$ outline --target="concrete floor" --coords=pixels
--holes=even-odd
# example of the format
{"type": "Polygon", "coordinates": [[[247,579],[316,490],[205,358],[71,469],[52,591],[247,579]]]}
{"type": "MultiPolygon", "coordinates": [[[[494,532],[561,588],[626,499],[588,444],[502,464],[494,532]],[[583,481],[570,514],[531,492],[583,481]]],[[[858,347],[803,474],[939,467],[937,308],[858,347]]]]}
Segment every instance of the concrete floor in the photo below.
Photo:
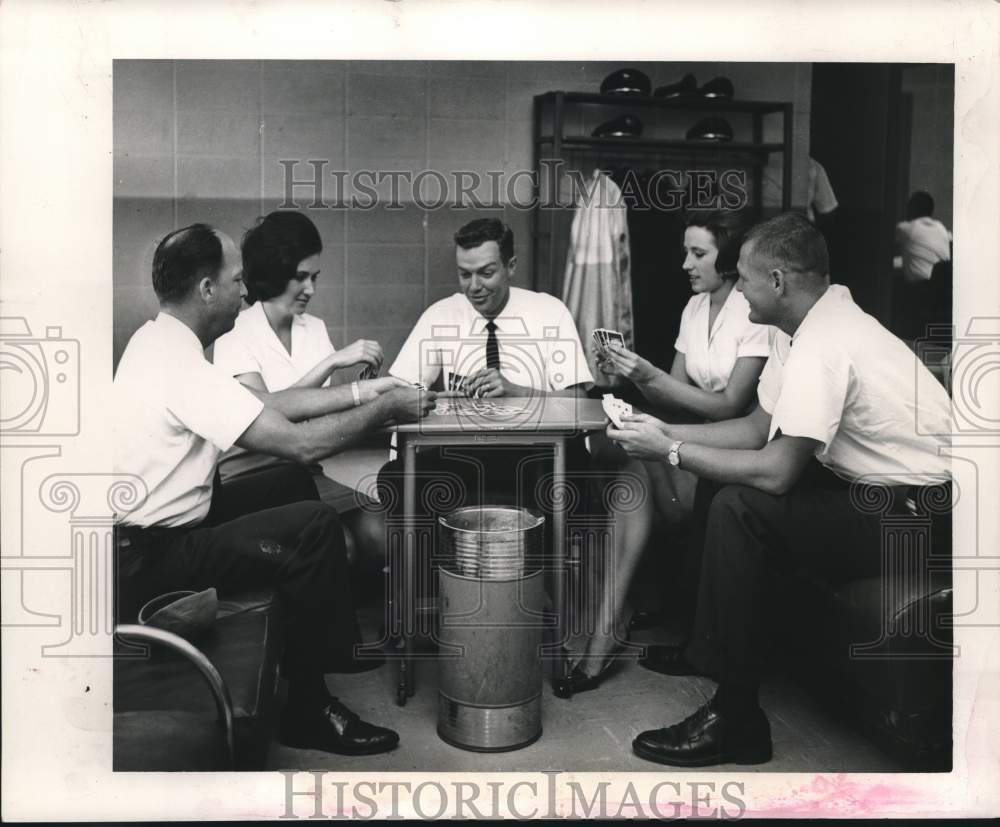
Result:
{"type": "MultiPolygon", "coordinates": [[[[432,659],[418,662],[416,695],[403,707],[395,705],[395,666],[391,661],[377,670],[362,674],[327,676],[331,691],[368,721],[395,729],[401,736],[400,746],[389,754],[352,758],[290,748],[274,743],[269,756],[269,767],[355,771],[485,772],[490,771],[664,771],[663,767],[638,758],[631,752],[631,741],[640,731],[677,723],[714,694],[714,682],[704,678],[663,676],[643,669],[630,658],[596,690],[564,700],[555,697],[547,680],[542,701],[543,735],[534,744],[513,752],[485,754],[458,749],[442,741],[436,733],[438,663],[432,659]]],[[[899,765],[855,729],[841,721],[789,678],[774,675],[764,682],[761,702],[771,722],[775,758],[766,765],[738,768],[742,771],[786,772],[899,772],[899,765]]],[[[665,630],[651,630],[636,636],[640,640],[664,639],[665,630]]]]}

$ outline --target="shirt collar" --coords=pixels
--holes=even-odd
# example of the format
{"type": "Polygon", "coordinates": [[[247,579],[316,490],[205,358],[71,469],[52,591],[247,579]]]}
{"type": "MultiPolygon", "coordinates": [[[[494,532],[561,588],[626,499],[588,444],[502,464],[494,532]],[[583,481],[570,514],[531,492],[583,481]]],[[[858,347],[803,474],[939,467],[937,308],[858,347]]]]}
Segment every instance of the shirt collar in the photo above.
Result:
{"type": "Polygon", "coordinates": [[[819,324],[832,313],[842,306],[845,301],[851,301],[850,289],[843,285],[830,285],[809,310],[791,338],[790,342],[793,343],[800,338],[803,332],[819,324]]]}
{"type": "Polygon", "coordinates": [[[181,345],[194,349],[204,356],[204,349],[199,338],[188,325],[176,317],[160,311],[155,319],[155,323],[164,330],[181,345]]]}
{"type": "MultiPolygon", "coordinates": [[[[521,315],[516,310],[516,297],[515,288],[511,287],[507,302],[500,315],[493,319],[498,333],[506,333],[512,335],[522,334],[526,333],[521,315]]],[[[489,320],[482,316],[468,300],[466,296],[462,297],[473,314],[470,326],[470,336],[486,335],[486,325],[489,320]]]]}
{"type": "MultiPolygon", "coordinates": [[[[714,325],[709,330],[709,339],[711,340],[720,329],[728,309],[733,300],[733,296],[736,291],[735,284],[730,290],[714,321],[714,325]]],[[[706,318],[710,314],[711,304],[711,298],[710,294],[702,294],[706,296],[706,318]]]]}
{"type": "MultiPolygon", "coordinates": [[[[264,309],[262,301],[258,301],[242,312],[255,314],[252,318],[256,320],[256,324],[260,327],[262,337],[275,352],[279,353],[285,358],[291,360],[291,355],[286,349],[271,326],[264,309]]],[[[303,314],[297,314],[292,316],[293,351],[295,351],[299,332],[304,329],[306,322],[303,314]]]]}

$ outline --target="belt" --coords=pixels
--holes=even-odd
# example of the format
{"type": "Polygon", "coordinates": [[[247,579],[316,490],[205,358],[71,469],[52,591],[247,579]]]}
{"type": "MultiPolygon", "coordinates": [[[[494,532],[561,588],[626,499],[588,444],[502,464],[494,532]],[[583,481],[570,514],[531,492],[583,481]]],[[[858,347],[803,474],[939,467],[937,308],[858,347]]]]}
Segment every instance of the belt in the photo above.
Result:
{"type": "Polygon", "coordinates": [[[186,528],[178,527],[146,527],[121,524],[116,524],[114,528],[116,548],[125,548],[135,545],[146,545],[170,538],[186,531],[186,528]]]}
{"type": "Polygon", "coordinates": [[[893,511],[918,516],[927,511],[926,504],[931,504],[933,512],[943,514],[951,511],[952,493],[952,485],[951,481],[920,485],[914,484],[889,487],[893,497],[893,511]]]}

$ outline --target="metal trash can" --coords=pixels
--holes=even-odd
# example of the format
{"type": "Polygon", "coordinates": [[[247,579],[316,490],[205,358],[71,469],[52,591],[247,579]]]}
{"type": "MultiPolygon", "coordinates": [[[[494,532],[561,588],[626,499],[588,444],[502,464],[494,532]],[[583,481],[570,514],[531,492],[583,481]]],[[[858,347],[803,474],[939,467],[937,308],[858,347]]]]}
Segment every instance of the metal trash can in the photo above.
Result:
{"type": "Polygon", "coordinates": [[[543,628],[544,586],[542,566],[544,517],[520,508],[493,506],[464,507],[438,519],[441,526],[441,563],[439,567],[440,671],[438,734],[447,743],[470,751],[488,752],[514,750],[531,744],[541,735],[542,663],[540,655],[543,628]]]}

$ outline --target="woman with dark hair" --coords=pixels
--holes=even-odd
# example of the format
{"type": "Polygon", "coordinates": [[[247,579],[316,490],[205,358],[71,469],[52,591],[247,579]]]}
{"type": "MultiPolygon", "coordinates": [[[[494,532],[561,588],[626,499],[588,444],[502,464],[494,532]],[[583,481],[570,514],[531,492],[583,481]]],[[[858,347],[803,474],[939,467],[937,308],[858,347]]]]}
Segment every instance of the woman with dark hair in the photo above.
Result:
{"type": "MultiPolygon", "coordinates": [[[[384,351],[376,341],[361,339],[338,351],[332,345],[324,320],[305,312],[316,291],[323,245],[316,227],[306,215],[292,211],[275,211],[260,219],[243,237],[241,248],[248,306],[241,312],[232,330],[215,341],[213,361],[249,387],[268,392],[329,385],[331,374],[342,368],[380,368],[384,351]]],[[[351,536],[361,547],[380,548],[384,540],[384,522],[380,514],[361,508],[341,515],[344,525],[351,529],[351,536]]],[[[276,458],[232,448],[222,458],[218,466],[221,479],[228,480],[283,461],[276,458]]],[[[312,471],[321,497],[335,505],[344,489],[325,477],[317,466],[312,471]]],[[[377,393],[396,381],[388,377],[372,382],[377,393]]]]}
{"type": "MultiPolygon", "coordinates": [[[[684,268],[694,294],[683,311],[671,371],[663,371],[636,353],[614,344],[598,355],[598,368],[604,373],[629,379],[649,403],[650,411],[677,419],[678,414],[700,420],[720,421],[742,415],[753,406],[757,382],[769,352],[768,327],[749,322],[749,305],[736,286],[736,264],[747,225],[738,213],[721,211],[691,214],[684,233],[684,268]]],[[[599,596],[595,594],[597,627],[570,677],[556,684],[556,694],[565,697],[597,687],[627,638],[623,620],[627,591],[657,520],[676,520],[693,490],[693,477],[664,462],[630,459],[614,442],[592,439],[592,447],[602,468],[616,469],[620,478],[630,479],[637,494],[628,508],[613,510],[613,573],[606,564],[591,567],[601,584],[599,596]]]]}
{"type": "Polygon", "coordinates": [[[720,211],[691,214],[684,235],[685,259],[683,265],[694,293],[683,312],[675,346],[676,354],[669,373],[658,368],[637,354],[612,344],[598,364],[603,372],[630,380],[654,408],[675,412],[680,409],[704,420],[716,421],[735,417],[745,412],[752,404],[757,381],[768,353],[767,328],[748,321],[749,308],[741,293],[733,288],[737,278],[736,265],[742,240],[747,228],[738,213],[720,211]]]}
{"type": "Polygon", "coordinates": [[[315,293],[323,244],[314,223],[301,212],[276,211],[259,220],[244,236],[242,243],[243,274],[249,307],[241,313],[233,330],[215,341],[214,361],[230,370],[246,385],[273,392],[292,387],[318,387],[327,383],[335,370],[356,365],[379,367],[383,358],[382,349],[376,341],[358,340],[339,351],[334,349],[323,320],[304,312],[315,293]]]}

